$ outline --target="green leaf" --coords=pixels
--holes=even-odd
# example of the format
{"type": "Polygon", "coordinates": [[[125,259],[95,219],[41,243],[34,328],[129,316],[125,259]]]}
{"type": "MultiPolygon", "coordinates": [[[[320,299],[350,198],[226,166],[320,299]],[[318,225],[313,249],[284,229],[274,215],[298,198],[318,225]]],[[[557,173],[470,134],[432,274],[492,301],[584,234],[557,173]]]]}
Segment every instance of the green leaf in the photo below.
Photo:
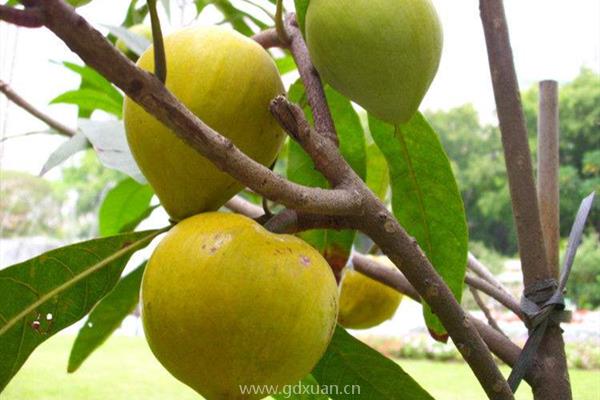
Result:
{"type": "Polygon", "coordinates": [[[87,241],[56,249],[24,262],[12,266],[0,271],[0,349],[2,349],[0,360],[0,392],[7,385],[35,348],[56,333],[84,317],[94,305],[112,289],[118,280],[131,254],[149,244],[151,240],[166,229],[127,234],[87,241]]]}
{"type": "MultiPolygon", "coordinates": [[[[225,0],[212,0],[211,2],[224,16],[227,22],[231,23],[235,30],[247,36],[251,36],[253,32],[249,25],[244,21],[244,17],[251,18],[254,23],[256,19],[243,12],[234,7],[229,1],[225,0]]],[[[265,24],[259,21],[261,25],[265,24]]]]}
{"type": "Polygon", "coordinates": [[[304,36],[305,30],[305,18],[306,14],[309,4],[310,0],[294,0],[296,11],[297,20],[301,31],[304,36]]]}
{"type": "Polygon", "coordinates": [[[111,292],[100,301],[92,310],[88,318],[83,326],[79,331],[72,348],[69,359],[68,366],[68,372],[75,372],[95,349],[101,346],[120,325],[124,318],[128,316],[135,308],[138,303],[141,282],[146,262],[145,262],[119,281],[111,292]]]}
{"type": "MultiPolygon", "coordinates": [[[[332,115],[337,129],[341,152],[344,157],[359,176],[364,179],[366,172],[366,154],[364,134],[359,118],[349,101],[331,88],[327,87],[325,91],[332,115]]],[[[341,270],[345,265],[350,254],[355,235],[355,231],[313,230],[299,234],[299,236],[320,251],[336,272],[341,270]]],[[[287,170],[287,177],[294,182],[313,187],[328,187],[327,181],[315,168],[311,158],[296,142],[290,141],[287,170]]],[[[290,87],[289,98],[296,103],[301,103],[304,96],[304,90],[302,85],[299,81],[290,87]]],[[[312,121],[312,117],[309,107],[304,107],[308,119],[312,121]]]]}
{"type": "Polygon", "coordinates": [[[130,178],[126,178],[120,182],[108,192],[100,207],[99,214],[99,230],[101,236],[108,236],[122,232],[122,229],[135,221],[139,221],[141,217],[146,215],[152,198],[154,194],[150,185],[143,185],[130,178]]]}
{"type": "Polygon", "coordinates": [[[97,109],[107,112],[116,116],[120,119],[122,115],[122,101],[120,102],[116,101],[108,94],[98,90],[89,88],[80,89],[69,91],[63,93],[51,100],[50,104],[71,104],[79,106],[83,110],[90,112],[97,109]]]}
{"type": "Polygon", "coordinates": [[[322,387],[338,388],[327,393],[333,399],[372,399],[383,400],[387,399],[408,400],[434,400],[427,392],[397,364],[350,335],[339,325],[326,352],[313,371],[313,375],[322,387]],[[354,393],[345,393],[354,389],[354,393]]]}
{"type": "Polygon", "coordinates": [[[93,69],[87,66],[83,66],[65,61],[61,63],[61,64],[70,70],[80,75],[83,87],[95,89],[101,92],[105,93],[117,103],[122,104],[123,100],[123,95],[107,80],[103,76],[93,69]]]}
{"type": "Polygon", "coordinates": [[[296,384],[294,385],[287,385],[280,394],[272,395],[273,399],[280,400],[292,399],[297,400],[328,400],[329,396],[321,393],[321,388],[319,384],[313,376],[309,374],[309,375],[296,384]]]}
{"type": "Polygon", "coordinates": [[[372,143],[367,148],[367,179],[366,181],[367,185],[380,200],[384,201],[388,192],[389,184],[389,171],[387,163],[383,154],[376,144],[372,143]]]}
{"type": "MultiPolygon", "coordinates": [[[[448,285],[460,303],[464,278],[466,269],[468,234],[464,206],[449,161],[436,133],[419,112],[406,124],[399,126],[395,131],[394,127],[369,116],[369,124],[372,136],[388,162],[392,187],[392,209],[397,219],[410,235],[414,236],[434,267],[448,285]]],[[[441,323],[426,305],[424,312],[427,325],[435,339],[446,341],[447,334],[441,323]]]]}
{"type": "Polygon", "coordinates": [[[289,54],[284,55],[286,56],[276,59],[275,58],[275,62],[279,71],[280,75],[283,75],[296,69],[296,65],[294,60],[292,56],[289,54]]]}

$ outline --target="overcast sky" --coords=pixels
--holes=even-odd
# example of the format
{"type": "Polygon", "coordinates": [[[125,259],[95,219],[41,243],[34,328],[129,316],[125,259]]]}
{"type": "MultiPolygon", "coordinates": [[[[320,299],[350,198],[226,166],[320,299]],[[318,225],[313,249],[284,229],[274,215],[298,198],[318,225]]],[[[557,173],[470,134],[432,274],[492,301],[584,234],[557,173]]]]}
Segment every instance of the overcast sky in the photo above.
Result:
{"type": "MultiPolygon", "coordinates": [[[[521,88],[526,88],[542,79],[553,79],[563,82],[571,81],[584,65],[600,74],[600,0],[506,0],[505,3],[518,75],[521,88]]],[[[445,29],[444,51],[439,73],[420,109],[445,109],[473,102],[485,121],[495,122],[493,96],[477,0],[434,0],[445,29]]],[[[0,79],[10,82],[12,87],[30,102],[67,125],[76,126],[75,106],[47,105],[52,98],[63,91],[76,88],[78,77],[50,61],[79,60],[63,44],[45,29],[18,29],[0,22],[0,79]]],[[[13,139],[0,143],[0,168],[22,170],[37,174],[52,150],[62,142],[64,138],[43,135],[13,139]]],[[[2,137],[16,135],[45,128],[44,124],[10,104],[0,95],[0,133],[2,137]]],[[[120,0],[95,0],[89,5],[79,9],[98,28],[103,24],[114,25],[121,23],[128,2],[120,0]]],[[[211,24],[219,19],[217,14],[208,12],[201,24],[211,24]]]]}

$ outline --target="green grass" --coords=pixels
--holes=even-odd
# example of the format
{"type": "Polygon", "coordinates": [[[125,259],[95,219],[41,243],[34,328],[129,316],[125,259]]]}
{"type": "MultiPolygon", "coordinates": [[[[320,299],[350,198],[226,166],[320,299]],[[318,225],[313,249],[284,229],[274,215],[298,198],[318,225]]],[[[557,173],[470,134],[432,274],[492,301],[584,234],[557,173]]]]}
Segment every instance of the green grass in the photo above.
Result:
{"type": "MultiPolygon", "coordinates": [[[[69,352],[74,337],[61,335],[51,339],[36,350],[21,370],[0,396],[4,400],[22,400],[26,399],[47,400],[81,399],[90,400],[191,400],[200,398],[193,391],[170,376],[153,357],[144,339],[118,336],[113,337],[101,348],[89,358],[75,374],[66,374],[66,368],[69,352]]],[[[446,363],[426,361],[400,360],[402,367],[417,380],[438,400],[480,400],[486,397],[466,365],[458,363],[446,363]]],[[[586,371],[576,370],[571,372],[575,400],[600,400],[600,371],[586,371]]],[[[532,399],[527,384],[522,384],[517,395],[518,400],[532,399]]],[[[508,374],[508,369],[503,369],[504,373],[508,374]]]]}

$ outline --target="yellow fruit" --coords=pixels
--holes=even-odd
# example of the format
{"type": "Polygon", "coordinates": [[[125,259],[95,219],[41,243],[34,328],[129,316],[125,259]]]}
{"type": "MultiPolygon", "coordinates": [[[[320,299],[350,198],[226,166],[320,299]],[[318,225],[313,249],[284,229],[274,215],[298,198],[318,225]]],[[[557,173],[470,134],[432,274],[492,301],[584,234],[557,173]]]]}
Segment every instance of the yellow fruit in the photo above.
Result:
{"type": "MultiPolygon", "coordinates": [[[[164,40],[167,63],[167,88],[195,114],[211,127],[229,139],[247,155],[263,165],[269,165],[274,161],[284,139],[283,133],[269,110],[269,102],[284,90],[278,71],[270,55],[259,45],[251,39],[225,27],[194,27],[169,35],[164,40]]],[[[206,211],[217,209],[243,188],[241,184],[218,169],[130,99],[126,99],[124,105],[124,120],[129,144],[135,159],[165,208],[173,219],[178,220],[206,211]]],[[[138,65],[143,69],[152,71],[154,67],[153,52],[152,47],[138,59],[138,65]]]]}
{"type": "Polygon", "coordinates": [[[325,351],[335,327],[338,303],[337,285],[329,266],[320,254],[305,242],[293,236],[271,234],[251,219],[236,214],[213,212],[190,217],[176,225],[159,244],[149,261],[142,282],[142,314],[145,333],[151,349],[162,365],[177,378],[209,400],[238,399],[257,399],[266,395],[240,394],[240,385],[278,385],[293,384],[309,373],[325,351]]]}
{"type": "MultiPolygon", "coordinates": [[[[152,40],[152,29],[150,25],[142,24],[138,24],[130,27],[128,31],[136,35],[144,38],[151,42],[152,40]]],[[[115,44],[120,51],[124,53],[128,53],[129,49],[126,43],[122,39],[118,39],[115,44]]]]}
{"type": "Polygon", "coordinates": [[[416,112],[437,71],[442,51],[442,31],[440,22],[431,0],[310,0],[306,16],[306,34],[307,44],[313,63],[325,81],[337,90],[363,107],[379,119],[394,124],[407,122],[416,112]]]}
{"type": "MultiPolygon", "coordinates": [[[[366,329],[376,326],[393,317],[402,299],[402,295],[397,291],[354,270],[346,270],[342,279],[338,320],[341,325],[347,328],[354,329],[366,329]]],[[[396,268],[386,256],[372,257],[374,260],[379,262],[389,268],[396,268]]]]}

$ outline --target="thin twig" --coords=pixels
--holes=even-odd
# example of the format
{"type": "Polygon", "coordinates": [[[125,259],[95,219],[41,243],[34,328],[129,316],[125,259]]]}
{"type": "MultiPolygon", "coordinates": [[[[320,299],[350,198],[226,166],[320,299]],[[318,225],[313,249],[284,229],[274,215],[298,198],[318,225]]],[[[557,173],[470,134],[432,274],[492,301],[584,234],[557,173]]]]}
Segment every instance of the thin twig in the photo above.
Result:
{"type": "Polygon", "coordinates": [[[36,9],[28,9],[24,10],[11,7],[4,5],[0,5],[0,20],[8,22],[18,26],[30,28],[35,28],[40,27],[44,25],[43,15],[36,9]]]}
{"type": "Polygon", "coordinates": [[[525,287],[530,287],[539,281],[550,277],[543,238],[535,183],[526,126],[509,37],[509,33],[502,0],[480,0],[480,9],[485,35],[491,74],[498,114],[514,216],[516,226],[525,287]]]}
{"type": "Polygon", "coordinates": [[[313,114],[314,124],[315,128],[318,133],[327,137],[337,144],[338,142],[336,131],[320,77],[317,71],[312,64],[306,44],[299,28],[294,13],[289,13],[286,19],[286,30],[290,40],[289,48],[297,66],[300,76],[305,87],[307,98],[313,114]]]}
{"type": "Polygon", "coordinates": [[[45,123],[53,129],[59,134],[69,137],[76,136],[77,132],[50,117],[39,110],[32,105],[14,91],[9,84],[1,80],[0,81],[0,90],[8,99],[29,113],[45,123]]]}
{"type": "Polygon", "coordinates": [[[553,277],[558,279],[559,271],[559,242],[560,238],[559,227],[559,126],[559,118],[558,85],[556,81],[542,81],[539,85],[538,146],[538,196],[543,234],[545,241],[547,257],[553,277]]]}
{"type": "Polygon", "coordinates": [[[465,277],[465,283],[474,288],[480,290],[500,303],[517,315],[521,319],[525,319],[519,304],[513,296],[499,289],[481,278],[467,274],[465,277]]]}
{"type": "MultiPolygon", "coordinates": [[[[357,253],[353,258],[353,265],[356,270],[371,278],[391,287],[415,301],[421,303],[422,301],[420,296],[401,273],[388,272],[391,270],[375,261],[357,253]]],[[[470,315],[469,320],[475,327],[489,348],[496,355],[509,366],[513,366],[517,360],[520,353],[521,349],[509,339],[488,325],[474,317],[470,315]]],[[[535,371],[532,371],[527,377],[529,382],[534,376],[535,371]]]]}
{"type": "Polygon", "coordinates": [[[488,267],[487,267],[471,253],[469,251],[468,258],[467,267],[477,275],[481,278],[485,280],[492,285],[496,287],[500,290],[506,293],[507,295],[512,296],[510,292],[490,271],[488,267]]]}
{"type": "Polygon", "coordinates": [[[263,209],[260,207],[246,200],[239,196],[235,196],[225,204],[225,207],[235,212],[246,216],[253,219],[260,218],[263,214],[263,209]]]}
{"type": "Polygon", "coordinates": [[[286,47],[280,40],[277,32],[275,28],[271,28],[260,32],[252,36],[252,39],[259,43],[263,48],[267,49],[275,47],[286,47]]]}
{"type": "Polygon", "coordinates": [[[496,321],[491,314],[491,312],[479,294],[479,292],[474,287],[470,286],[469,289],[474,299],[481,310],[484,314],[487,320],[489,325],[500,333],[506,336],[506,335],[499,326],[496,321]]]}

